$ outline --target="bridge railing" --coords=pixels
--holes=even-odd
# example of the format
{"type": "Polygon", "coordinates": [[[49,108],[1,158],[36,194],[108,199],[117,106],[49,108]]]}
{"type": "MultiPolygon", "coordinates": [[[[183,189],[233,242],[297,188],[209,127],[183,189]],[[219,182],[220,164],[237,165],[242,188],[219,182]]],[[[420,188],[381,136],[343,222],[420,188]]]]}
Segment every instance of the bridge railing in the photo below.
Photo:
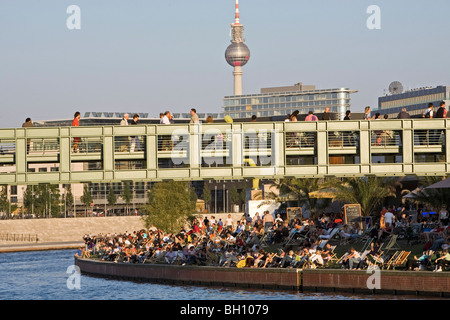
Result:
{"type": "Polygon", "coordinates": [[[449,139],[450,122],[446,119],[410,119],[406,120],[293,122],[264,122],[158,125],[29,128],[0,129],[0,184],[66,183],[135,180],[163,180],[236,179],[302,177],[385,175],[448,175],[450,162],[449,139]],[[46,171],[45,165],[50,165],[55,169],[46,171]]]}

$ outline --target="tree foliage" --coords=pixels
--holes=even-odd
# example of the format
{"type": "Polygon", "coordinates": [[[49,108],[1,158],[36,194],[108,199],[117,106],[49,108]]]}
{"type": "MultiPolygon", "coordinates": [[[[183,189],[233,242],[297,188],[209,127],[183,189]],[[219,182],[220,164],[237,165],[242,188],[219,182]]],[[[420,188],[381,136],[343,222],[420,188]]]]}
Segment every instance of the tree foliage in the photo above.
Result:
{"type": "Polygon", "coordinates": [[[396,195],[395,185],[397,180],[393,178],[365,177],[351,177],[353,178],[333,179],[327,182],[326,185],[334,189],[334,195],[336,200],[342,201],[348,204],[361,204],[361,212],[363,216],[368,216],[374,213],[378,206],[382,205],[386,198],[396,195]]]}
{"type": "Polygon", "coordinates": [[[312,192],[324,189],[323,180],[316,178],[288,178],[286,179],[282,179],[273,183],[272,186],[279,190],[279,195],[273,192],[269,192],[266,198],[281,203],[291,200],[297,201],[297,206],[301,206],[305,203],[313,215],[319,210],[324,208],[329,205],[331,199],[320,199],[309,196],[312,192]]]}
{"type": "Polygon", "coordinates": [[[157,182],[148,194],[149,203],[143,208],[144,214],[143,218],[146,227],[149,228],[153,225],[157,228],[170,233],[175,233],[185,226],[186,222],[196,214],[196,202],[197,198],[194,191],[187,182],[177,181],[157,182]]]}

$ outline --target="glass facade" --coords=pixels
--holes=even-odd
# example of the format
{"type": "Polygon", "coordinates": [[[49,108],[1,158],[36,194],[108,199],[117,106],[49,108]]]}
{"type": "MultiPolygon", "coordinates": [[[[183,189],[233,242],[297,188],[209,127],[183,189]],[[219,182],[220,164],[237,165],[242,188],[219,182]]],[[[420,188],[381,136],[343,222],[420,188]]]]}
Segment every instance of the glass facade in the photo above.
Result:
{"type": "Polygon", "coordinates": [[[343,119],[346,110],[350,109],[350,94],[357,92],[344,88],[338,89],[320,90],[287,92],[279,92],[258,94],[237,96],[228,96],[224,97],[223,113],[229,115],[233,118],[248,118],[254,115],[258,117],[279,116],[284,116],[292,113],[296,110],[300,110],[300,114],[306,114],[310,111],[317,113],[323,113],[326,107],[330,107],[330,112],[338,113],[340,119],[343,119]]]}
{"type": "Polygon", "coordinates": [[[428,104],[432,102],[437,111],[437,109],[441,101],[450,100],[450,87],[446,86],[440,86],[433,88],[424,88],[412,90],[399,94],[383,96],[378,99],[378,109],[373,111],[373,115],[377,112],[389,115],[389,118],[395,118],[402,109],[402,108],[406,108],[408,113],[412,116],[421,117],[423,112],[428,108],[428,104]]]}

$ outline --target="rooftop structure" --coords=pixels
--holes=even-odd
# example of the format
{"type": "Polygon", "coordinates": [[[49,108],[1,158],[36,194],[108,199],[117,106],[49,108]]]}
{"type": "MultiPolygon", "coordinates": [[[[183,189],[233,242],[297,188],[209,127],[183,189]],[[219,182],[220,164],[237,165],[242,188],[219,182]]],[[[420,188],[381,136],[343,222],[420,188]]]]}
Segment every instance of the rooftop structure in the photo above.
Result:
{"type": "Polygon", "coordinates": [[[260,117],[264,117],[285,116],[292,113],[296,110],[299,110],[300,114],[306,114],[310,111],[316,113],[322,113],[326,107],[330,108],[330,112],[338,114],[338,119],[342,120],[345,116],[345,112],[350,109],[350,94],[358,92],[355,90],[351,90],[347,88],[325,89],[318,89],[313,85],[305,85],[298,83],[293,86],[268,88],[263,88],[259,94],[237,95],[224,97],[223,113],[229,115],[233,118],[249,118],[253,115],[260,117]]]}
{"type": "Polygon", "coordinates": [[[435,108],[439,107],[440,101],[445,101],[447,105],[450,104],[450,86],[424,87],[403,91],[391,86],[388,94],[378,98],[378,109],[372,111],[385,115],[386,113],[391,118],[395,118],[404,107],[410,115],[414,117],[421,117],[427,108],[429,103],[433,103],[435,108]]]}

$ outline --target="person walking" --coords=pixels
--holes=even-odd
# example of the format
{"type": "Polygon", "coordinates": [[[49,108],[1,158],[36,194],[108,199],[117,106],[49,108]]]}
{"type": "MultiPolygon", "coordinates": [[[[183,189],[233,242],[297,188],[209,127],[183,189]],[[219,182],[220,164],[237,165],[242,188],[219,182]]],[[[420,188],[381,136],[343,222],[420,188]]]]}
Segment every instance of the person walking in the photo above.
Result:
{"type": "MultiPolygon", "coordinates": [[[[79,151],[79,145],[81,142],[81,138],[79,137],[74,137],[72,149],[74,153],[80,152],[79,151]]],[[[79,121],[81,117],[81,116],[80,112],[75,112],[73,121],[72,122],[72,127],[79,127],[79,121]]]]}
{"type": "Polygon", "coordinates": [[[198,124],[199,122],[199,118],[196,112],[196,109],[194,108],[193,107],[190,111],[191,118],[190,123],[191,124],[198,124]]]}
{"type": "Polygon", "coordinates": [[[309,111],[307,117],[306,115],[305,121],[318,121],[318,119],[316,115],[314,115],[313,111],[309,111]]]}
{"type": "Polygon", "coordinates": [[[328,107],[326,107],[324,112],[322,116],[322,120],[326,121],[331,120],[330,108],[328,107]]]}
{"type": "Polygon", "coordinates": [[[345,115],[344,120],[351,120],[350,115],[351,115],[351,111],[349,110],[346,111],[346,117],[345,115]]]}
{"type": "Polygon", "coordinates": [[[435,115],[435,118],[446,118],[447,116],[446,104],[443,100],[440,104],[440,106],[435,115]]]}
{"type": "MultiPolygon", "coordinates": [[[[135,150],[140,151],[141,149],[140,141],[138,136],[133,136],[131,139],[131,152],[134,152],[135,150]]],[[[138,125],[139,115],[134,113],[133,118],[129,123],[131,125],[138,125]]]]}
{"type": "MultiPolygon", "coordinates": [[[[121,141],[120,150],[120,152],[127,152],[128,150],[128,137],[124,136],[122,137],[117,137],[116,139],[120,141],[121,141]]],[[[128,113],[125,113],[120,123],[121,126],[126,126],[130,123],[128,123],[129,115],[128,113]]]]}
{"type": "Polygon", "coordinates": [[[402,110],[398,113],[397,118],[398,119],[408,119],[410,118],[410,114],[406,111],[406,108],[402,108],[402,110]]]}
{"type": "MultiPolygon", "coordinates": [[[[31,118],[26,118],[25,122],[22,124],[22,128],[34,127],[32,126],[34,126],[32,121],[31,118]]],[[[27,154],[28,154],[30,149],[30,145],[31,139],[28,138],[27,141],[27,154]]]]}

